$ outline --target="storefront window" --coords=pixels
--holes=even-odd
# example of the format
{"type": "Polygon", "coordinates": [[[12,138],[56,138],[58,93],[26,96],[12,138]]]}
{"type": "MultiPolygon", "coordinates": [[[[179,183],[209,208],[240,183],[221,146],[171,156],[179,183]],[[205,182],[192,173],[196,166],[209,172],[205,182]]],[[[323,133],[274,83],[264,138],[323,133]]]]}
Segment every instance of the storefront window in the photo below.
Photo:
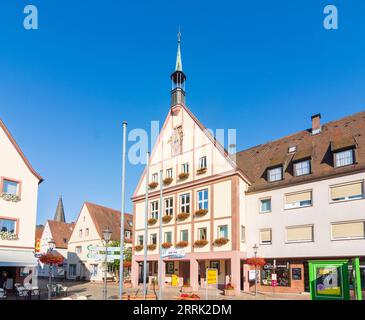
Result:
{"type": "Polygon", "coordinates": [[[261,269],[261,285],[270,286],[271,286],[272,274],[275,273],[277,274],[277,285],[280,286],[285,287],[289,287],[290,285],[290,266],[289,262],[276,262],[275,268],[273,262],[267,262],[261,269]]]}

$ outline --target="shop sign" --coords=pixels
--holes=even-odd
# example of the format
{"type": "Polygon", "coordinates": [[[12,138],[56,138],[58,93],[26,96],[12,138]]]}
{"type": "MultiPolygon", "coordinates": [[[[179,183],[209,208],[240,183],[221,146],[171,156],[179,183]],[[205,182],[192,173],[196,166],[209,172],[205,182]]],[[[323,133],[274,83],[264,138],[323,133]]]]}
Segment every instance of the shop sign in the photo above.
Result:
{"type": "Polygon", "coordinates": [[[249,281],[254,281],[256,277],[256,270],[249,270],[249,281]]]}
{"type": "Polygon", "coordinates": [[[207,284],[210,285],[217,285],[218,283],[218,270],[216,269],[209,269],[211,268],[207,269],[207,284]]]}
{"type": "Polygon", "coordinates": [[[162,257],[165,258],[169,258],[180,259],[185,257],[185,250],[186,249],[182,248],[171,247],[167,249],[162,249],[162,257]]]}

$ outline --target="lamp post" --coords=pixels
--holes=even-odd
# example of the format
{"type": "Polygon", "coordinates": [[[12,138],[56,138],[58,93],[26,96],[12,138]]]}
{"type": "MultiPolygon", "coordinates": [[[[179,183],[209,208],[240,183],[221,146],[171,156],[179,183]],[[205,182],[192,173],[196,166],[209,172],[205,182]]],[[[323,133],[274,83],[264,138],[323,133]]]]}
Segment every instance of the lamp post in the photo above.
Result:
{"type": "MultiPolygon", "coordinates": [[[[48,300],[51,300],[52,288],[52,271],[53,266],[51,263],[49,266],[49,277],[48,300]]],[[[55,247],[55,242],[52,238],[48,243],[48,248],[49,246],[48,252],[51,253],[52,253],[55,247]]]]}
{"type": "Polygon", "coordinates": [[[256,243],[253,247],[254,254],[255,260],[255,296],[257,296],[257,260],[256,262],[258,247],[256,243]]]}
{"type": "Polygon", "coordinates": [[[105,256],[104,265],[105,263],[104,270],[104,281],[103,296],[103,300],[107,300],[107,268],[108,258],[107,260],[108,254],[108,244],[111,238],[111,236],[112,232],[108,228],[103,231],[103,238],[105,242],[105,256]]]}

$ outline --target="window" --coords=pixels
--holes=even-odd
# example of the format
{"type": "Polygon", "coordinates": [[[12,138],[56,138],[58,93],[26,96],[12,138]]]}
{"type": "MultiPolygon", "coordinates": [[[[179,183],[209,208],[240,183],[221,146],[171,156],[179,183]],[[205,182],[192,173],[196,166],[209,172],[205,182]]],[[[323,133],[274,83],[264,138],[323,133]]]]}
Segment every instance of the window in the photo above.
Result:
{"type": "Polygon", "coordinates": [[[144,242],[143,237],[143,235],[139,235],[137,238],[137,244],[141,246],[143,246],[144,242]]]}
{"type": "Polygon", "coordinates": [[[89,228],[86,228],[85,231],[85,235],[86,237],[89,236],[89,228]]]}
{"type": "Polygon", "coordinates": [[[196,192],[198,193],[198,208],[199,210],[202,209],[208,210],[208,189],[207,189],[196,192]]]}
{"type": "Polygon", "coordinates": [[[207,240],[207,228],[199,228],[198,231],[198,240],[207,240]]]}
{"type": "Polygon", "coordinates": [[[96,277],[98,273],[98,264],[91,264],[90,266],[91,268],[90,273],[92,277],[96,277]]]}
{"type": "Polygon", "coordinates": [[[125,238],[130,239],[131,237],[131,232],[128,230],[126,230],[125,233],[125,238]]]}
{"type": "Polygon", "coordinates": [[[357,239],[361,239],[365,238],[365,221],[351,221],[353,222],[349,222],[333,223],[331,226],[331,232],[332,240],[336,240],[357,239]]]}
{"type": "Polygon", "coordinates": [[[77,254],[81,254],[82,252],[82,246],[77,246],[75,249],[75,250],[77,254]]]}
{"type": "Polygon", "coordinates": [[[185,174],[189,173],[189,163],[185,163],[183,164],[182,165],[182,173],[186,173],[185,174]]]}
{"type": "Polygon", "coordinates": [[[173,174],[173,172],[172,168],[168,169],[166,171],[166,178],[172,178],[173,174]]]}
{"type": "Polygon", "coordinates": [[[152,176],[152,182],[158,183],[158,173],[154,173],[152,176]]]}
{"type": "Polygon", "coordinates": [[[190,241],[188,239],[188,231],[186,228],[185,230],[181,230],[180,233],[180,241],[188,241],[186,242],[190,241]]]}
{"type": "Polygon", "coordinates": [[[333,202],[349,200],[362,199],[363,197],[363,182],[352,182],[354,183],[350,183],[342,185],[334,186],[330,187],[330,193],[331,201],[333,202]]]}
{"type": "Polygon", "coordinates": [[[272,284],[272,274],[276,274],[277,280],[277,286],[282,287],[290,287],[290,276],[291,274],[290,263],[286,261],[276,261],[275,267],[274,265],[274,261],[269,261],[262,267],[261,268],[261,275],[260,279],[261,281],[261,285],[267,286],[271,286],[272,284]]]}
{"type": "Polygon", "coordinates": [[[0,230],[1,232],[5,232],[14,234],[16,231],[16,220],[6,219],[0,219],[0,230]]]}
{"type": "Polygon", "coordinates": [[[69,267],[69,275],[72,276],[76,276],[76,266],[77,268],[76,264],[70,264],[69,267]]]}
{"type": "Polygon", "coordinates": [[[271,212],[271,198],[266,198],[268,199],[261,199],[260,202],[260,213],[264,213],[271,212]]]}
{"type": "Polygon", "coordinates": [[[268,180],[269,182],[273,182],[282,180],[282,167],[276,167],[278,168],[273,168],[268,170],[268,180]]]}
{"type": "Polygon", "coordinates": [[[313,240],[313,225],[309,225],[311,226],[303,226],[287,227],[286,230],[286,242],[290,243],[291,242],[312,242],[313,240]]]}
{"type": "Polygon", "coordinates": [[[272,242],[272,230],[270,229],[263,229],[261,230],[260,231],[260,244],[271,244],[272,242]]]}
{"type": "Polygon", "coordinates": [[[207,157],[205,156],[199,159],[199,169],[207,168],[207,157]]]}
{"type": "Polygon", "coordinates": [[[218,237],[220,238],[224,238],[228,239],[228,225],[221,225],[223,226],[218,226],[218,237]]]}
{"type": "Polygon", "coordinates": [[[184,194],[180,196],[180,213],[190,213],[190,194],[184,194]]]}
{"type": "Polygon", "coordinates": [[[305,191],[303,192],[291,194],[286,194],[285,197],[285,209],[290,209],[304,207],[313,205],[312,204],[312,191],[305,191]]]}
{"type": "Polygon", "coordinates": [[[171,243],[172,243],[172,232],[165,232],[164,237],[164,242],[171,243]]]}
{"type": "Polygon", "coordinates": [[[4,179],[3,182],[3,188],[2,192],[6,194],[15,195],[17,195],[19,190],[19,184],[18,182],[4,179]]]}
{"type": "Polygon", "coordinates": [[[246,234],[245,226],[241,226],[241,242],[245,242],[246,234]]]}
{"type": "Polygon", "coordinates": [[[354,162],[354,153],[353,149],[350,149],[348,150],[337,152],[334,154],[335,160],[335,165],[336,167],[340,167],[353,164],[354,162]]]}
{"type": "Polygon", "coordinates": [[[173,198],[167,198],[169,199],[165,199],[165,215],[170,216],[174,215],[173,214],[173,198]]]}
{"type": "Polygon", "coordinates": [[[306,161],[302,161],[294,163],[294,172],[295,176],[298,176],[307,175],[311,173],[310,162],[310,160],[304,160],[306,161]]]}
{"type": "Polygon", "coordinates": [[[132,220],[128,220],[128,225],[131,227],[133,227],[133,221],[132,220]]]}
{"type": "Polygon", "coordinates": [[[150,243],[156,245],[157,245],[157,234],[155,233],[153,234],[151,234],[150,239],[150,243]]]}
{"type": "Polygon", "coordinates": [[[155,219],[158,219],[158,201],[155,201],[151,203],[151,217],[155,219]]]}
{"type": "Polygon", "coordinates": [[[79,237],[81,238],[83,234],[82,229],[80,229],[79,232],[79,237]]]}

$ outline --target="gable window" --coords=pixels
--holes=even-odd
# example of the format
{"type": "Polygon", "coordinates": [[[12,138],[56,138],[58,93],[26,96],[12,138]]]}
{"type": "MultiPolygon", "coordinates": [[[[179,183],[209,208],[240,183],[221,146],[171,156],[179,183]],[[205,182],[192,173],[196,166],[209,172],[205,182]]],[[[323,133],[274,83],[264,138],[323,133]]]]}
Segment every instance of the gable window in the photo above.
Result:
{"type": "Polygon", "coordinates": [[[303,192],[288,194],[285,195],[285,209],[290,209],[304,207],[311,206],[312,204],[312,191],[303,191],[303,192]]]}
{"type": "Polygon", "coordinates": [[[296,242],[312,242],[313,240],[313,225],[308,225],[310,226],[299,226],[287,227],[286,230],[286,241],[287,243],[296,242]]]}
{"type": "Polygon", "coordinates": [[[82,252],[82,246],[77,246],[75,249],[75,250],[77,254],[81,254],[82,252]]]}
{"type": "Polygon", "coordinates": [[[352,149],[351,149],[343,151],[337,152],[334,153],[335,163],[335,165],[336,167],[340,167],[348,165],[354,164],[354,150],[352,149]]]}
{"type": "Polygon", "coordinates": [[[180,196],[180,213],[190,213],[190,194],[184,194],[180,196]]]}
{"type": "Polygon", "coordinates": [[[128,230],[126,230],[125,233],[125,238],[130,239],[131,237],[131,232],[128,230]]]}
{"type": "Polygon", "coordinates": [[[186,229],[182,230],[180,232],[180,241],[184,241],[188,242],[189,241],[188,234],[188,230],[186,229]]]}
{"type": "Polygon", "coordinates": [[[208,210],[208,189],[203,189],[205,190],[198,191],[198,208],[199,210],[203,209],[208,210]]]}
{"type": "Polygon", "coordinates": [[[272,229],[261,229],[260,232],[260,244],[272,244],[272,229]]]}
{"type": "Polygon", "coordinates": [[[157,234],[155,233],[153,234],[151,234],[150,239],[150,243],[156,245],[157,245],[157,234]]]}
{"type": "Polygon", "coordinates": [[[220,225],[222,226],[218,226],[218,237],[220,238],[224,238],[228,239],[228,225],[220,225]]]}
{"type": "Polygon", "coordinates": [[[199,228],[198,231],[198,240],[206,240],[207,238],[207,228],[199,228]]]}
{"type": "Polygon", "coordinates": [[[269,182],[273,182],[282,180],[283,176],[282,167],[280,166],[281,167],[271,168],[273,169],[268,169],[268,177],[267,177],[269,182]]]}
{"type": "Polygon", "coordinates": [[[361,181],[342,185],[332,186],[330,188],[330,192],[331,202],[336,202],[350,200],[362,199],[364,191],[363,190],[363,182],[361,181]]]}
{"type": "Polygon", "coordinates": [[[183,164],[182,165],[182,173],[186,173],[185,174],[189,173],[189,163],[185,163],[183,164]]]}
{"type": "Polygon", "coordinates": [[[170,168],[166,170],[166,178],[172,178],[173,174],[173,172],[172,168],[170,168]]]}
{"type": "Polygon", "coordinates": [[[6,219],[0,219],[0,232],[5,232],[13,234],[16,232],[16,225],[17,221],[16,220],[6,219]]]}
{"type": "Polygon", "coordinates": [[[207,168],[207,157],[205,156],[199,159],[199,169],[202,169],[207,168]]]}
{"type": "Polygon", "coordinates": [[[6,194],[13,195],[18,195],[19,191],[19,182],[14,181],[5,179],[3,181],[3,185],[2,192],[6,194]]]}
{"type": "Polygon", "coordinates": [[[152,176],[152,182],[158,183],[158,173],[154,173],[152,176]]]}
{"type": "Polygon", "coordinates": [[[307,160],[301,161],[294,163],[294,172],[295,176],[298,176],[307,175],[311,173],[310,161],[309,159],[307,160]]]}
{"type": "Polygon", "coordinates": [[[365,238],[365,221],[351,221],[347,222],[333,223],[331,225],[331,234],[332,240],[338,240],[357,239],[361,239],[365,238]]]}
{"type": "Polygon", "coordinates": [[[143,235],[139,235],[137,238],[137,244],[141,246],[143,246],[144,243],[142,242],[144,242],[143,237],[143,235]]]}
{"type": "Polygon", "coordinates": [[[83,232],[81,228],[79,231],[79,237],[81,238],[83,234],[83,232]]]}
{"type": "Polygon", "coordinates": [[[260,202],[260,213],[266,213],[271,212],[271,198],[266,198],[268,199],[261,199],[260,202]]]}
{"type": "Polygon", "coordinates": [[[151,203],[151,218],[156,219],[158,219],[158,201],[155,201],[151,203]]]}
{"type": "Polygon", "coordinates": [[[168,216],[172,216],[173,214],[173,198],[171,197],[172,198],[165,199],[165,215],[168,216]]]}
{"type": "Polygon", "coordinates": [[[241,242],[245,242],[246,236],[246,232],[245,228],[246,230],[245,226],[241,226],[241,242]]]}
{"type": "Polygon", "coordinates": [[[164,242],[168,243],[172,243],[172,232],[165,232],[164,237],[164,242]]]}
{"type": "Polygon", "coordinates": [[[86,237],[89,236],[89,228],[86,228],[85,231],[85,235],[86,237]]]}

